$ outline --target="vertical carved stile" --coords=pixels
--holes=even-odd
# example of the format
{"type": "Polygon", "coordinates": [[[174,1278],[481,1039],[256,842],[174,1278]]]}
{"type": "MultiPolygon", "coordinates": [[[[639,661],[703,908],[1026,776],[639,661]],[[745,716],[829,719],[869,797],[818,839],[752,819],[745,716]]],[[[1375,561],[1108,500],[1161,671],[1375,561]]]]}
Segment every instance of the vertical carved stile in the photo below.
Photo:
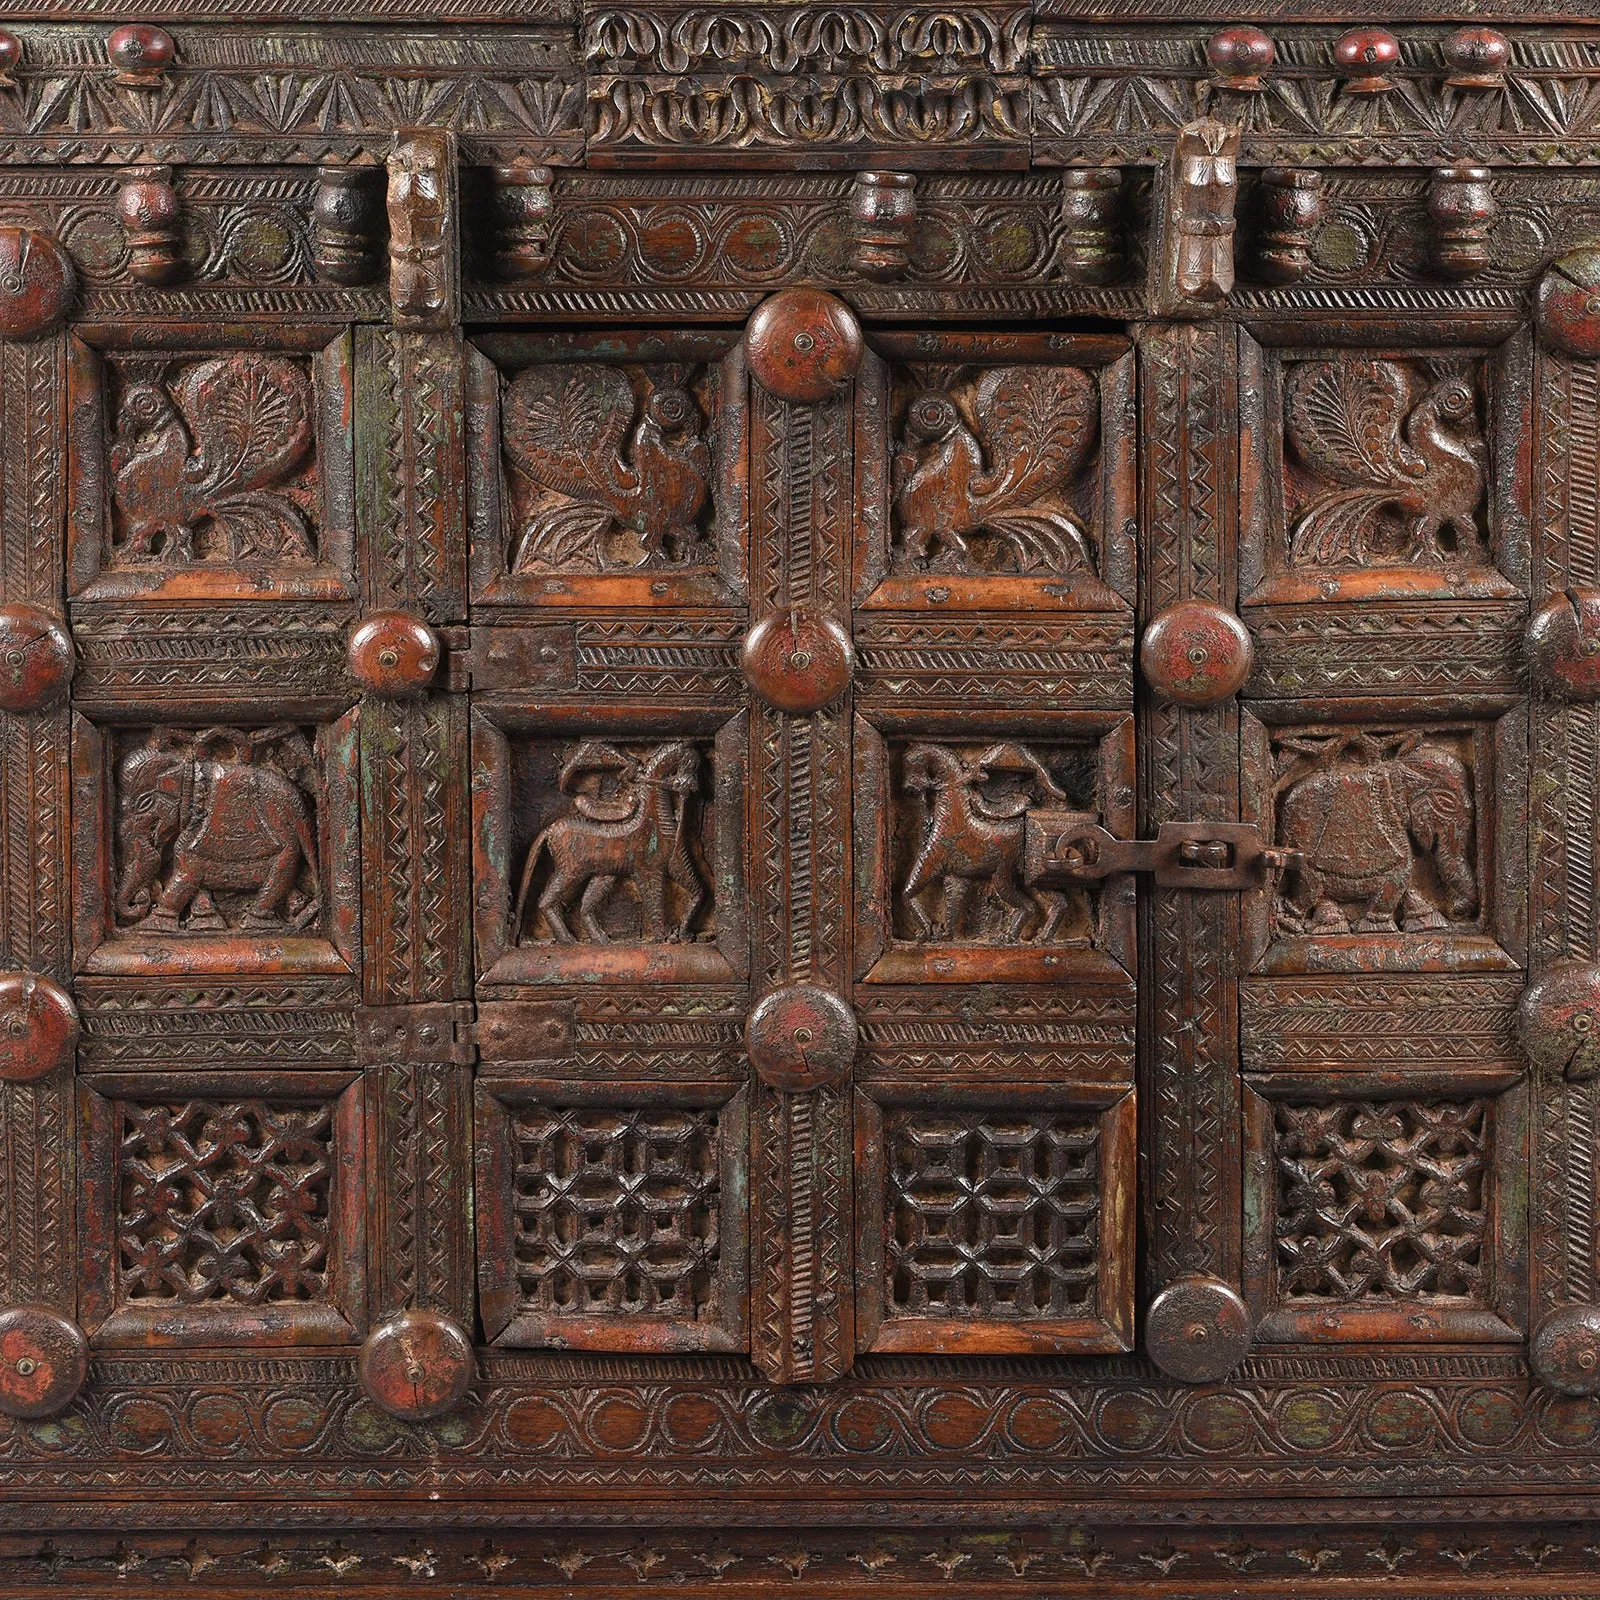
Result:
{"type": "MultiPolygon", "coordinates": [[[[839,1376],[849,1367],[853,1343],[850,1089],[845,1085],[790,1093],[757,1086],[752,1133],[753,1358],[775,1382],[813,1381],[839,1376]]],[[[753,716],[751,745],[752,931],[757,994],[790,983],[813,983],[843,994],[848,975],[847,895],[850,873],[847,792],[851,714],[848,693],[824,709],[803,717],[759,707],[753,716]]],[[[839,466],[853,458],[853,419],[861,388],[876,383],[869,359],[857,383],[818,405],[792,404],[750,384],[750,489],[752,624],[796,607],[849,617],[849,541],[854,531],[853,484],[839,466]]]]}
{"type": "MultiPolygon", "coordinates": [[[[1531,748],[1528,827],[1530,980],[1561,960],[1594,961],[1598,953],[1595,849],[1600,771],[1600,705],[1565,700],[1536,686],[1530,705],[1531,748]]],[[[1593,587],[1600,558],[1600,366],[1541,349],[1533,360],[1532,602],[1536,606],[1572,586],[1593,587]]],[[[1579,1081],[1534,1067],[1531,1087],[1532,1130],[1531,1232],[1535,1319],[1566,1301],[1593,1303],[1597,1293],[1595,1140],[1599,1136],[1595,1080],[1579,1081]]]]}
{"type": "MultiPolygon", "coordinates": [[[[1141,1010],[1146,1031],[1149,1097],[1145,1136],[1150,1185],[1144,1200],[1151,1241],[1147,1270],[1152,1289],[1183,1273],[1210,1273],[1235,1282],[1239,1271],[1239,1087],[1237,1071],[1237,957],[1239,918],[1237,897],[1153,889],[1142,908],[1141,1010]]],[[[1232,608],[1236,596],[1235,337],[1231,329],[1189,327],[1151,331],[1142,344],[1144,495],[1141,614],[1145,619],[1181,599],[1202,599],[1232,608]]],[[[1198,710],[1145,700],[1139,720],[1145,753],[1140,833],[1176,819],[1233,820],[1238,814],[1238,714],[1234,701],[1198,710]]]]}
{"type": "Polygon", "coordinates": [[[26,342],[0,341],[0,599],[7,603],[26,601],[52,610],[62,604],[65,473],[62,451],[65,410],[64,346],[59,336],[26,342]]]}

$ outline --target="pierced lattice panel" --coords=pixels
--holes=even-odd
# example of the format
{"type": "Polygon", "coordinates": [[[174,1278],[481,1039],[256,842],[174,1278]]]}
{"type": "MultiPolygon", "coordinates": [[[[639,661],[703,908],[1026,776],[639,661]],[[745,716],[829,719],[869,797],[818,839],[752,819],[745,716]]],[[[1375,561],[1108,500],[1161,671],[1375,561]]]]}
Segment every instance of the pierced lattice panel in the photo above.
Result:
{"type": "Polygon", "coordinates": [[[520,1107],[512,1123],[516,1276],[524,1311],[548,1314],[649,1316],[691,1321],[716,1321],[722,1313],[719,1273],[721,1182],[719,1167],[719,1111],[715,1108],[632,1109],[539,1106],[520,1107]]]}
{"type": "Polygon", "coordinates": [[[1488,1099],[1447,1101],[1340,1101],[1324,1105],[1277,1101],[1273,1108],[1277,1172],[1277,1252],[1281,1296],[1286,1300],[1391,1300],[1430,1296],[1482,1299],[1488,1228],[1487,1181],[1492,1115],[1488,1099]]]}
{"type": "Polygon", "coordinates": [[[886,1116],[889,1200],[885,1247],[886,1315],[1020,1319],[1092,1315],[1096,1312],[1100,1213],[1100,1124],[1095,1116],[1067,1112],[1015,1115],[901,1109],[886,1116]]]}
{"type": "Polygon", "coordinates": [[[196,1100],[118,1103],[118,1183],[117,1187],[118,1301],[128,1305],[226,1303],[239,1306],[328,1300],[331,1202],[336,1163],[333,1104],[292,1102],[196,1100]]]}

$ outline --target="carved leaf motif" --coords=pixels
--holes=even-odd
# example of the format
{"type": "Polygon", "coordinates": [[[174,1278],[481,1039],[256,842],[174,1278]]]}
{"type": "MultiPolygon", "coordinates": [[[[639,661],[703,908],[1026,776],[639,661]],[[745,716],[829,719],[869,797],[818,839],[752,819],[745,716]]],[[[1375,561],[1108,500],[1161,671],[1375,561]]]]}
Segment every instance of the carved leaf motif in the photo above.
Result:
{"type": "Polygon", "coordinates": [[[504,405],[504,445],[514,464],[535,482],[574,497],[598,501],[618,510],[620,500],[637,487],[637,477],[621,463],[620,449],[635,410],[634,392],[625,374],[616,368],[598,365],[566,366],[532,366],[522,371],[507,388],[504,405]]]}
{"type": "Polygon", "coordinates": [[[1401,452],[1401,425],[1410,405],[1411,387],[1407,373],[1394,363],[1382,361],[1328,361],[1299,364],[1290,375],[1286,390],[1286,424],[1298,456],[1321,478],[1350,487],[1374,487],[1406,479],[1409,463],[1401,452]]]}
{"type": "Polygon", "coordinates": [[[185,475],[218,493],[232,494],[279,484],[302,462],[311,442],[309,385],[303,373],[285,359],[254,356],[246,358],[220,358],[188,369],[173,387],[174,395],[191,428],[195,449],[185,475]]]}

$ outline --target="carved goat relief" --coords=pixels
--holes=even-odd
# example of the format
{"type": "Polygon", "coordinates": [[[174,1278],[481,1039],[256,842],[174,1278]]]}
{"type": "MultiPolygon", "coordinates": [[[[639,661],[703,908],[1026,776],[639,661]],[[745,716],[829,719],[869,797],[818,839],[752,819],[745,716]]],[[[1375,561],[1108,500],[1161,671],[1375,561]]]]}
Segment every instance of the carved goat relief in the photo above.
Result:
{"type": "Polygon", "coordinates": [[[590,739],[574,746],[562,761],[557,785],[567,807],[541,830],[527,850],[512,914],[512,943],[684,943],[708,934],[711,894],[699,811],[706,763],[702,750],[688,740],[673,740],[652,746],[620,745],[590,739]]]}

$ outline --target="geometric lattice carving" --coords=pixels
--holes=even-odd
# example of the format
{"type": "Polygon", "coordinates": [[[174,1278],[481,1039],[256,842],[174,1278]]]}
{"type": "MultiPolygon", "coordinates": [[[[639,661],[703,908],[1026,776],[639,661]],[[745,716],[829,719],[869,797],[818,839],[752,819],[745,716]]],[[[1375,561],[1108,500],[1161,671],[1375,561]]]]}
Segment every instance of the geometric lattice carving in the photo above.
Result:
{"type": "Polygon", "coordinates": [[[1488,1215],[1486,1177],[1491,1126],[1490,1101],[1478,1098],[1452,1101],[1337,1101],[1327,1105],[1274,1101],[1274,1137],[1278,1184],[1276,1236],[1281,1296],[1286,1299],[1390,1300],[1426,1295],[1482,1299],[1488,1215]]]}
{"type": "Polygon", "coordinates": [[[1096,1308],[1100,1217],[1100,1120],[1093,1114],[1070,1112],[999,1113],[900,1109],[886,1113],[885,1130],[890,1200],[885,1230],[886,1315],[1018,1319],[1094,1315],[1096,1308]]]}
{"type": "Polygon", "coordinates": [[[240,1306],[328,1300],[331,1197],[336,1166],[333,1104],[325,1101],[296,1104],[261,1100],[165,1100],[151,1103],[122,1101],[117,1104],[118,1183],[116,1216],[119,1303],[169,1302],[187,1306],[220,1301],[240,1306]]]}
{"type": "Polygon", "coordinates": [[[510,1124],[516,1161],[513,1188],[517,1284],[524,1313],[666,1317],[680,1321],[717,1321],[722,1315],[719,1263],[721,1186],[717,1107],[629,1109],[605,1107],[557,1107],[538,1104],[517,1108],[510,1124]]]}

